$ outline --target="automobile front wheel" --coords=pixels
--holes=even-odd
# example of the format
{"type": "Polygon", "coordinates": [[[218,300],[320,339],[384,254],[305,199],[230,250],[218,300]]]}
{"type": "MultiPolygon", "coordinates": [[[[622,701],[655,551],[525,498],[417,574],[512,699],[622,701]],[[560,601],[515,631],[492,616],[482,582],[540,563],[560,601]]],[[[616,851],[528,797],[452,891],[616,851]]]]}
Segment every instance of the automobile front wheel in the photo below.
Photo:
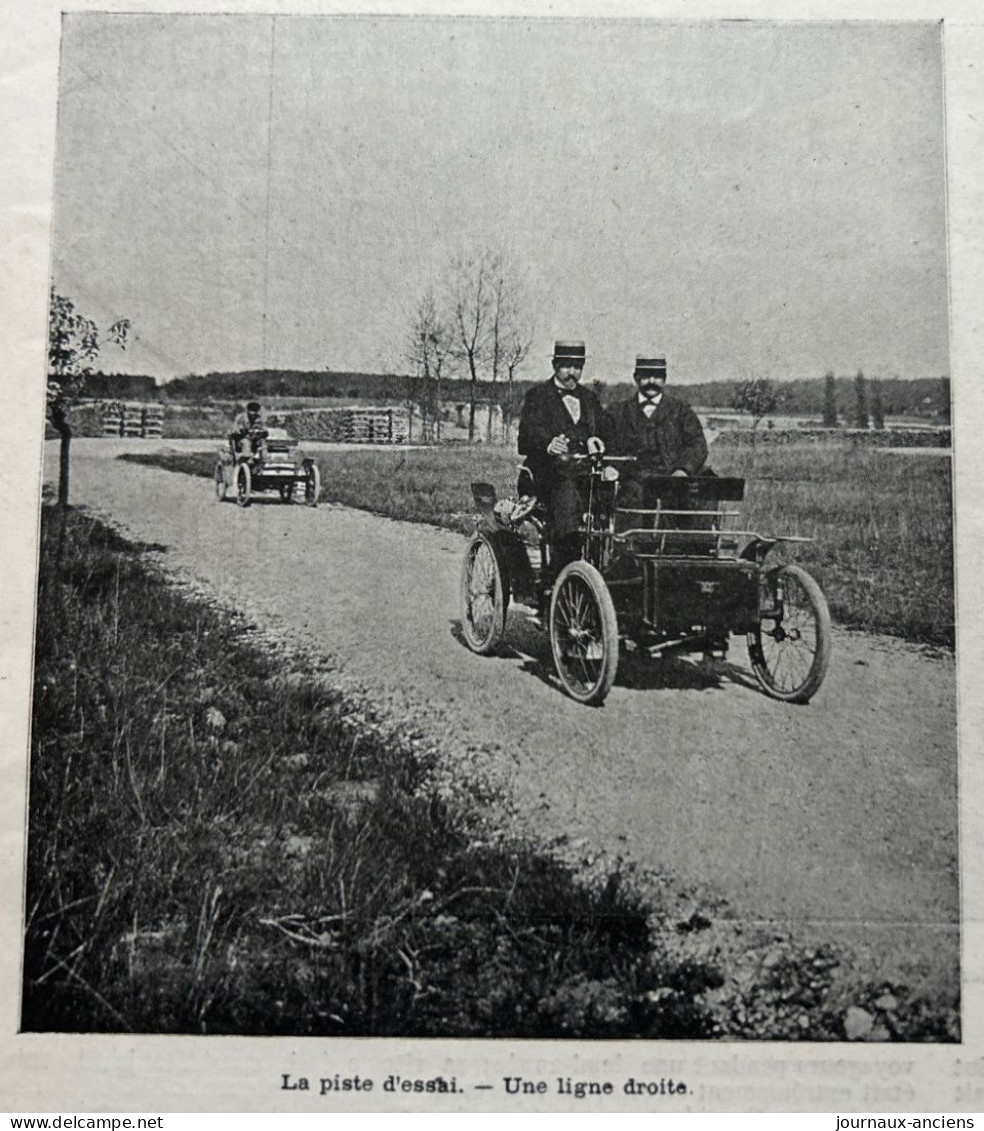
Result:
{"type": "Polygon", "coordinates": [[[304,484],[304,496],[306,505],[312,507],[316,507],[320,498],[321,492],[321,482],[319,469],[313,461],[307,466],[304,484]]]}
{"type": "Polygon", "coordinates": [[[249,505],[251,494],[251,474],[249,466],[243,462],[236,468],[236,502],[241,507],[245,507],[249,505]]]}
{"type": "Polygon", "coordinates": [[[609,590],[599,571],[587,561],[578,560],[570,563],[562,570],[553,588],[549,618],[549,635],[556,670],[565,691],[578,702],[599,706],[612,688],[619,660],[619,642],[617,617],[609,590]]]}

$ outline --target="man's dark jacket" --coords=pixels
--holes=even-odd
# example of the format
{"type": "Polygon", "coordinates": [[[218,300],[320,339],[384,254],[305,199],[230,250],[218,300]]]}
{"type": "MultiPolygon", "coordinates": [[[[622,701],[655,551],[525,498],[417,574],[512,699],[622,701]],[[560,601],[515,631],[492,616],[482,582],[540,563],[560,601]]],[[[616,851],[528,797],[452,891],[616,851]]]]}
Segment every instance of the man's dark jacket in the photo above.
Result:
{"type": "MultiPolygon", "coordinates": [[[[518,452],[523,456],[534,477],[537,493],[546,494],[563,473],[555,458],[547,453],[546,449],[551,440],[558,435],[567,435],[569,442],[569,452],[573,454],[585,453],[587,438],[598,435],[609,448],[614,436],[609,418],[595,393],[579,385],[570,394],[562,394],[552,378],[547,382],[531,387],[526,395],[520,419],[518,435],[518,452]],[[580,421],[574,423],[562,399],[563,395],[573,395],[578,398],[581,408],[580,421]]],[[[529,491],[528,485],[522,490],[529,491]]]]}
{"type": "Polygon", "coordinates": [[[614,452],[623,455],[650,455],[654,469],[668,474],[681,469],[692,476],[699,472],[707,459],[708,450],[703,428],[696,414],[687,404],[664,391],[659,404],[651,417],[647,418],[640,405],[637,392],[611,409],[611,418],[614,430],[614,452]]]}

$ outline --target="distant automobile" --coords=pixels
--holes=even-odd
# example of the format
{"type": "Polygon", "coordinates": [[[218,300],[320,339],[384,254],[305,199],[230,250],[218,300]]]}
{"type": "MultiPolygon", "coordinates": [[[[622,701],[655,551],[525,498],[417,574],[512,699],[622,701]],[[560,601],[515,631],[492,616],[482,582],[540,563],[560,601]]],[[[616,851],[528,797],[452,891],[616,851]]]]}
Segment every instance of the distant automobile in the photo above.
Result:
{"type": "Polygon", "coordinates": [[[282,503],[289,504],[300,498],[310,507],[317,506],[321,491],[320,472],[314,460],[301,452],[297,441],[281,428],[261,428],[253,428],[239,444],[230,439],[229,446],[221,449],[215,467],[215,493],[218,501],[223,501],[232,489],[238,506],[248,506],[253,495],[258,492],[278,491],[282,503]]]}

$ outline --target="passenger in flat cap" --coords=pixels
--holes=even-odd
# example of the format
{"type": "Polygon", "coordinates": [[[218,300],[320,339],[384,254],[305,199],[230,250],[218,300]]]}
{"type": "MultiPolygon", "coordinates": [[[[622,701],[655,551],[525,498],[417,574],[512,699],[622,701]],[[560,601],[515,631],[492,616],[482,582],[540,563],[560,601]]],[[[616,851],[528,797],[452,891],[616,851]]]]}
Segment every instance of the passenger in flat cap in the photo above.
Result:
{"type": "Polygon", "coordinates": [[[665,358],[638,356],[633,374],[637,389],[630,397],[613,406],[611,413],[614,430],[614,443],[617,454],[645,456],[647,465],[653,471],[663,475],[694,476],[704,468],[708,452],[703,428],[695,412],[683,401],[666,392],[667,368],[665,358]]]}
{"type": "Polygon", "coordinates": [[[638,356],[633,370],[637,391],[611,409],[614,433],[613,451],[617,454],[639,457],[639,463],[627,467],[620,484],[618,505],[623,508],[648,508],[656,505],[652,490],[646,486],[653,476],[677,476],[714,475],[705,466],[708,450],[702,424],[690,406],[666,391],[667,370],[665,358],[638,356]]]}
{"type": "Polygon", "coordinates": [[[578,555],[578,532],[586,504],[586,486],[582,478],[575,477],[575,469],[558,458],[565,454],[586,454],[588,438],[598,437],[609,447],[613,439],[611,423],[596,394],[580,385],[586,358],[584,342],[557,341],[553,353],[553,374],[549,380],[533,387],[527,393],[521,413],[518,436],[518,450],[533,481],[521,474],[519,488],[521,494],[536,494],[545,505],[550,523],[553,567],[556,572],[578,555]]]}

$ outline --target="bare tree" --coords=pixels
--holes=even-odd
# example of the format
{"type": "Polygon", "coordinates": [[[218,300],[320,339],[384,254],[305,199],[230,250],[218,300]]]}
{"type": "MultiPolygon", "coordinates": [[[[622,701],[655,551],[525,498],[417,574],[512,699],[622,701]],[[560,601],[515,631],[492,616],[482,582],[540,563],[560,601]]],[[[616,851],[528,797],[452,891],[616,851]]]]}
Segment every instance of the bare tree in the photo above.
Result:
{"type": "MultiPolygon", "coordinates": [[[[494,387],[504,369],[507,377],[507,388],[502,398],[504,439],[508,434],[514,409],[513,384],[516,371],[526,359],[535,333],[535,323],[529,289],[519,269],[502,253],[493,258],[493,296],[489,350],[491,373],[491,381],[494,387]]],[[[490,412],[488,440],[492,440],[492,418],[490,412]]]]}
{"type": "Polygon", "coordinates": [[[451,353],[452,343],[452,329],[440,311],[433,288],[429,288],[421,299],[413,315],[407,348],[407,357],[422,384],[419,397],[410,396],[411,413],[415,402],[421,406],[424,435],[427,439],[427,420],[431,418],[431,437],[439,441],[441,436],[442,394],[441,382],[445,365],[451,353]]]}
{"type": "MultiPolygon", "coordinates": [[[[60,437],[58,503],[63,509],[68,506],[69,488],[70,447],[72,435],[69,413],[71,406],[78,401],[84,390],[86,380],[100,351],[99,332],[95,322],[79,313],[70,299],[57,293],[52,285],[50,294],[48,356],[48,377],[46,407],[48,417],[60,437]]],[[[108,336],[111,342],[124,351],[132,325],[128,318],[119,318],[109,327],[108,336]]]]}
{"type": "Polygon", "coordinates": [[[519,407],[514,385],[515,374],[528,357],[536,329],[535,319],[532,314],[518,314],[506,337],[504,352],[507,376],[507,386],[504,401],[504,431],[508,439],[513,419],[519,407]]]}
{"type": "Polygon", "coordinates": [[[454,338],[454,356],[467,366],[469,381],[469,412],[468,437],[471,442],[475,437],[475,419],[478,375],[488,356],[494,298],[494,278],[498,268],[496,255],[487,249],[474,254],[464,253],[455,257],[451,264],[448,281],[448,304],[454,338]]]}
{"type": "MultiPolygon", "coordinates": [[[[504,377],[509,384],[503,408],[504,424],[510,415],[513,378],[527,356],[535,332],[528,290],[523,274],[503,251],[487,247],[475,252],[462,252],[453,258],[439,290],[429,289],[418,304],[410,321],[407,356],[426,384],[433,381],[439,406],[441,398],[441,378],[453,367],[468,379],[468,439],[476,440],[476,413],[480,380],[486,380],[495,395],[504,377]]],[[[486,439],[493,439],[491,411],[486,439]]]]}

